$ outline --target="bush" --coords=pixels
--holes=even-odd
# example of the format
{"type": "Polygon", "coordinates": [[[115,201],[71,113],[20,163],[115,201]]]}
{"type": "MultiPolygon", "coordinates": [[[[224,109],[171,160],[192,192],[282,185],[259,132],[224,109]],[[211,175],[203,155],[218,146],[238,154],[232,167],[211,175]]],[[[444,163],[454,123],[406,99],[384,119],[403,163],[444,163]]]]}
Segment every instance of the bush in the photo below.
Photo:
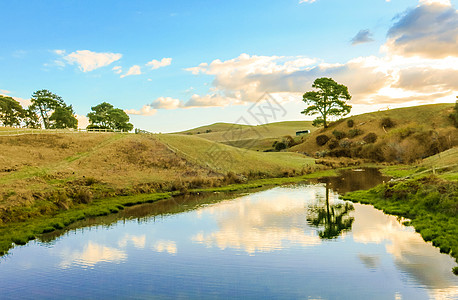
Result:
{"type": "Polygon", "coordinates": [[[351,128],[354,126],[354,121],[352,119],[348,119],[350,120],[347,120],[347,125],[350,129],[351,128]]]}
{"type": "Polygon", "coordinates": [[[348,134],[349,137],[352,138],[353,138],[359,135],[363,134],[363,131],[359,129],[351,129],[348,134]]]}
{"type": "Polygon", "coordinates": [[[331,133],[336,137],[337,140],[341,140],[341,139],[346,137],[346,133],[345,132],[337,131],[339,130],[335,130],[331,133]]]}
{"type": "Polygon", "coordinates": [[[372,133],[368,133],[365,137],[364,135],[363,140],[367,143],[373,143],[377,140],[377,136],[376,134],[371,132],[372,133]]]}
{"type": "Polygon", "coordinates": [[[352,145],[353,144],[352,141],[351,141],[347,139],[343,139],[345,140],[341,140],[339,143],[339,146],[343,148],[350,148],[352,145]]]}
{"type": "Polygon", "coordinates": [[[282,150],[287,148],[287,145],[283,142],[277,142],[275,145],[275,150],[278,151],[282,150]]]}
{"type": "Polygon", "coordinates": [[[335,139],[331,139],[328,143],[329,150],[330,148],[331,150],[337,148],[339,145],[338,141],[335,139]]]}
{"type": "Polygon", "coordinates": [[[394,121],[390,120],[392,119],[388,117],[386,117],[381,120],[381,126],[385,128],[390,128],[395,127],[395,125],[394,121]]]}
{"type": "Polygon", "coordinates": [[[324,135],[320,135],[316,137],[316,142],[318,146],[322,146],[326,144],[330,139],[328,136],[324,135]]]}
{"type": "Polygon", "coordinates": [[[295,144],[294,138],[290,136],[284,136],[282,140],[282,141],[286,146],[288,148],[294,146],[295,144]]]}

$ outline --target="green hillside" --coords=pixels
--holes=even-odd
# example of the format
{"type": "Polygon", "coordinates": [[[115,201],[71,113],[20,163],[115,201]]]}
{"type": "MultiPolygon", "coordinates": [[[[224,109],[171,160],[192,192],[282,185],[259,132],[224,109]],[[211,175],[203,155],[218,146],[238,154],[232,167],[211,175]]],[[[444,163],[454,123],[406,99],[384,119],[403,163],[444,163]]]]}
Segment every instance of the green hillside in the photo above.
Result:
{"type": "Polygon", "coordinates": [[[448,117],[453,110],[454,104],[434,104],[381,111],[349,117],[332,123],[327,129],[323,128],[314,132],[307,137],[304,142],[289,149],[289,151],[306,153],[313,156],[328,157],[342,157],[363,158],[380,162],[410,163],[422,158],[435,154],[458,145],[458,132],[448,117]],[[317,141],[318,135],[325,135],[328,141],[321,145],[317,141]],[[383,127],[382,121],[392,124],[383,127]],[[349,127],[348,120],[352,120],[353,124],[349,127]],[[372,139],[366,136],[372,134],[372,139]]]}

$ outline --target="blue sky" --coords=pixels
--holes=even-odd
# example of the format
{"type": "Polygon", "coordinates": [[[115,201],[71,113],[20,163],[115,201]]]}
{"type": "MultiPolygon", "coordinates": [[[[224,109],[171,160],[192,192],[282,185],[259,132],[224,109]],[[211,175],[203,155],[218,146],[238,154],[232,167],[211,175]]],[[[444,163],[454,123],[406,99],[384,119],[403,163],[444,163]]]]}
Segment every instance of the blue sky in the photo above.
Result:
{"type": "Polygon", "coordinates": [[[236,122],[267,91],[287,112],[270,121],[311,119],[299,114],[305,108],[300,96],[310,89],[314,78],[326,76],[348,86],[352,96],[353,113],[412,105],[442,102],[454,102],[458,89],[458,15],[455,1],[441,0],[342,0],[214,1],[0,1],[3,24],[0,29],[2,44],[0,51],[0,93],[14,97],[25,105],[33,92],[40,89],[49,89],[74,107],[82,126],[91,107],[105,100],[128,112],[135,127],[157,132],[170,132],[217,122],[236,122]]]}

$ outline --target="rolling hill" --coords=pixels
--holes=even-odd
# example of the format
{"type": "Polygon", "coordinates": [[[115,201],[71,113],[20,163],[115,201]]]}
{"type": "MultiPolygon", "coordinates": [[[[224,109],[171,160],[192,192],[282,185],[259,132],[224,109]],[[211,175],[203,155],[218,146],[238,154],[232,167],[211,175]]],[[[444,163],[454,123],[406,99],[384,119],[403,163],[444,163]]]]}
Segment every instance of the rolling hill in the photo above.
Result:
{"type": "Polygon", "coordinates": [[[254,126],[225,123],[217,123],[192,129],[185,131],[176,133],[176,134],[195,135],[208,140],[222,143],[235,147],[261,151],[269,149],[272,149],[273,142],[278,140],[285,136],[290,136],[295,137],[296,131],[309,130],[312,132],[318,129],[312,126],[312,121],[286,121],[284,122],[278,122],[254,126]]]}

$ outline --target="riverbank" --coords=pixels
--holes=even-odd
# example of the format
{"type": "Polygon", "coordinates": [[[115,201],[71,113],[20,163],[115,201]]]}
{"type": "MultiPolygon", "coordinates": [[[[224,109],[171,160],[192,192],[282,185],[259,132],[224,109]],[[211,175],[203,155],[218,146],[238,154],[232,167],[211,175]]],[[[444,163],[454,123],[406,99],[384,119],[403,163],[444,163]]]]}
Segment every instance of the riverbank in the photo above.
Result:
{"type": "MultiPolygon", "coordinates": [[[[411,219],[406,224],[414,227],[421,235],[425,241],[429,241],[435,246],[439,248],[441,252],[449,254],[458,261],[458,166],[456,162],[458,149],[454,148],[438,155],[428,158],[415,166],[391,166],[381,169],[384,173],[398,178],[389,182],[368,190],[363,190],[346,193],[342,199],[372,205],[376,208],[382,210],[386,213],[411,219]]],[[[458,267],[454,267],[453,272],[458,276],[458,267]]]]}
{"type": "Polygon", "coordinates": [[[12,248],[16,245],[24,245],[29,241],[35,239],[38,235],[62,229],[78,221],[88,218],[116,213],[127,207],[139,204],[150,203],[180,195],[184,193],[196,194],[213,193],[240,192],[275,186],[285,184],[303,182],[310,179],[333,176],[337,175],[335,170],[327,170],[294,177],[272,178],[252,180],[244,183],[230,184],[224,186],[204,188],[191,189],[184,191],[173,191],[167,192],[142,194],[96,199],[89,203],[80,203],[66,210],[62,210],[49,214],[30,217],[22,221],[10,222],[6,224],[0,225],[0,255],[4,255],[12,248]]]}

